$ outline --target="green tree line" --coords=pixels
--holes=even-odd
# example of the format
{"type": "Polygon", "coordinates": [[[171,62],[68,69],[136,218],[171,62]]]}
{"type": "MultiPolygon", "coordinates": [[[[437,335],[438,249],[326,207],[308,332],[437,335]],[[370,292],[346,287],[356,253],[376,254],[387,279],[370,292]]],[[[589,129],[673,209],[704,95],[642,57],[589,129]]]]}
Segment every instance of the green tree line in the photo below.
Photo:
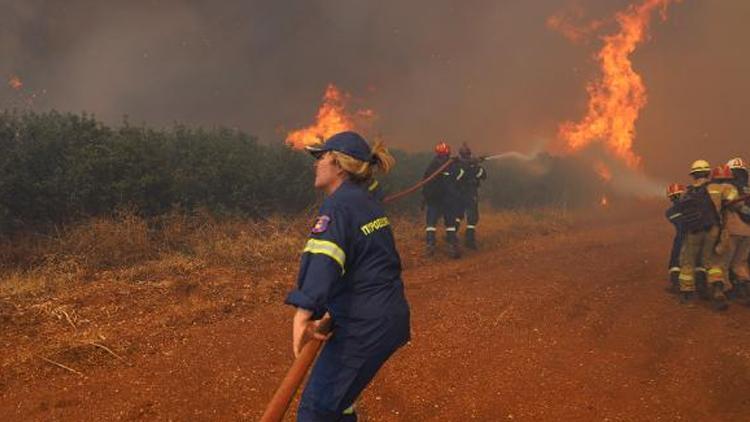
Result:
{"type": "MultiPolygon", "coordinates": [[[[319,197],[312,188],[312,160],[305,154],[292,150],[283,144],[265,144],[241,131],[224,128],[191,128],[179,125],[164,129],[132,125],[126,121],[117,127],[107,126],[90,115],[53,112],[42,113],[5,111],[0,116],[0,231],[5,232],[22,229],[41,229],[94,216],[106,215],[125,207],[145,216],[155,216],[177,209],[189,211],[201,208],[217,213],[229,213],[256,217],[274,213],[296,213],[314,206],[319,197]]],[[[485,183],[484,195],[494,206],[507,207],[551,205],[576,200],[583,190],[575,188],[578,175],[562,179],[558,173],[566,171],[566,160],[546,156],[544,165],[548,170],[542,177],[507,164],[489,166],[490,179],[485,183]]],[[[407,187],[419,180],[432,154],[392,151],[397,159],[396,170],[381,180],[386,192],[394,192],[407,187]]],[[[421,196],[416,194],[394,205],[396,210],[417,210],[421,196]]]]}

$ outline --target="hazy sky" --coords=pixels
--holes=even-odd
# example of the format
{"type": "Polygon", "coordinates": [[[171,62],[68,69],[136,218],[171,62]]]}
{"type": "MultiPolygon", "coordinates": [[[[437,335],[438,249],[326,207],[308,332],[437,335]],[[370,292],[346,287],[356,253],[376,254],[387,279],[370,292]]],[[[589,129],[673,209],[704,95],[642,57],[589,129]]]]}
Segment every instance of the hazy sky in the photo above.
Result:
{"type": "MultiPolygon", "coordinates": [[[[413,150],[428,148],[441,137],[455,144],[467,139],[480,153],[531,148],[526,145],[555,138],[558,123],[583,116],[586,98],[585,83],[597,72],[593,56],[601,43],[596,39],[575,45],[545,25],[548,16],[575,9],[587,11],[587,18],[605,19],[630,2],[622,0],[421,0],[257,1],[142,0],[116,1],[96,0],[0,0],[0,76],[20,75],[25,85],[20,94],[4,84],[0,87],[0,108],[19,104],[24,96],[35,95],[34,108],[92,112],[107,122],[117,122],[126,114],[133,121],[161,125],[179,122],[197,125],[223,125],[240,127],[267,142],[282,142],[281,126],[291,129],[310,124],[326,85],[332,81],[380,116],[375,126],[392,145],[413,150]]],[[[670,7],[666,23],[654,19],[651,40],[637,51],[633,59],[648,88],[649,101],[638,122],[637,152],[643,155],[646,172],[662,177],[683,176],[691,160],[701,156],[717,162],[739,154],[750,158],[745,112],[750,104],[750,57],[746,41],[750,38],[750,1],[741,0],[686,0],[670,7]]],[[[602,35],[615,27],[603,27],[602,35]]]]}

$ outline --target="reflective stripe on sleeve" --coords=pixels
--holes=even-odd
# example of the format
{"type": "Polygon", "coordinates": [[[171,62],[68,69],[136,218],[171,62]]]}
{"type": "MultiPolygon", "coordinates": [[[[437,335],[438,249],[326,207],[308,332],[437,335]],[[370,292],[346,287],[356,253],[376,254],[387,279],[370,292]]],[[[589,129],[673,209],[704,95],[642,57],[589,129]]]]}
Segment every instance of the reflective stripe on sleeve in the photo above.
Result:
{"type": "Polygon", "coordinates": [[[346,258],[346,253],[335,243],[330,241],[315,239],[309,239],[302,253],[322,254],[328,256],[339,264],[343,274],[346,258]]]}
{"type": "Polygon", "coordinates": [[[448,232],[454,232],[456,231],[456,227],[447,227],[445,230],[448,232]]]}
{"type": "Polygon", "coordinates": [[[694,271],[695,270],[697,272],[704,272],[705,274],[706,270],[704,267],[703,267],[695,267],[694,271]]]}
{"type": "Polygon", "coordinates": [[[708,274],[711,275],[722,275],[723,273],[722,269],[718,268],[711,268],[708,270],[708,274]]]}
{"type": "Polygon", "coordinates": [[[426,230],[428,232],[435,232],[437,230],[436,227],[427,227],[426,230]]]}
{"type": "Polygon", "coordinates": [[[459,169],[459,173],[457,177],[456,176],[456,180],[459,180],[464,176],[465,172],[463,169],[459,169]]]}
{"type": "Polygon", "coordinates": [[[467,225],[467,229],[472,229],[472,230],[476,228],[476,226],[474,225],[467,225]]]}
{"type": "Polygon", "coordinates": [[[368,190],[368,191],[372,192],[373,191],[379,186],[379,182],[376,180],[375,180],[369,185],[368,190]]]}
{"type": "Polygon", "coordinates": [[[476,178],[481,178],[484,173],[484,169],[482,168],[480,168],[477,173],[476,176],[476,178]]]}
{"type": "Polygon", "coordinates": [[[669,272],[678,272],[680,271],[680,267],[673,267],[669,269],[669,272]]]}
{"type": "Polygon", "coordinates": [[[679,280],[687,281],[691,281],[693,280],[693,276],[692,275],[684,274],[681,273],[678,278],[679,278],[679,280]]]}

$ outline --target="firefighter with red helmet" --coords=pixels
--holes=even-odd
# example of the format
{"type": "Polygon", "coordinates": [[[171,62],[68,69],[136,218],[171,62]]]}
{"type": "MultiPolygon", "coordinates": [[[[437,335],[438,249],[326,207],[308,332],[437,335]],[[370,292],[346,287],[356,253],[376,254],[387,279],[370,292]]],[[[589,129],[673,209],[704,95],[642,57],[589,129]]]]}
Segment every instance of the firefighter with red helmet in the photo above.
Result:
{"type": "Polygon", "coordinates": [[[422,192],[426,209],[426,254],[430,256],[434,255],[436,247],[436,236],[438,220],[442,217],[444,222],[446,233],[446,239],[451,257],[459,258],[461,254],[458,243],[456,222],[457,214],[457,206],[460,201],[457,183],[460,178],[460,169],[450,156],[451,150],[449,144],[440,141],[435,147],[435,156],[426,169],[423,178],[427,178],[439,171],[436,177],[424,185],[422,192]]]}
{"type": "Polygon", "coordinates": [[[479,220],[478,197],[478,190],[482,181],[487,178],[486,170],[480,165],[480,161],[472,156],[472,152],[468,145],[464,142],[459,151],[458,166],[459,164],[459,193],[461,196],[461,205],[458,216],[457,224],[460,224],[460,220],[465,217],[466,218],[465,241],[465,246],[470,249],[477,249],[476,240],[476,226],[479,220]]]}
{"type": "Polygon", "coordinates": [[[718,227],[716,240],[708,258],[707,279],[710,294],[717,310],[723,310],[727,308],[727,294],[732,288],[729,277],[726,258],[729,253],[730,244],[729,233],[726,229],[727,218],[734,207],[730,203],[738,198],[739,194],[735,186],[731,183],[733,175],[728,165],[724,165],[714,168],[711,174],[711,181],[707,187],[709,195],[717,212],[718,218],[718,227]]]}
{"type": "Polygon", "coordinates": [[[667,186],[667,197],[670,201],[671,205],[666,214],[667,219],[675,226],[675,234],[673,240],[668,267],[669,275],[669,286],[666,291],[676,294],[679,293],[679,276],[680,272],[679,257],[685,235],[685,230],[684,225],[677,222],[675,218],[679,220],[679,216],[675,209],[677,203],[686,190],[684,185],[674,183],[667,186]]]}
{"type": "MultiPolygon", "coordinates": [[[[748,258],[750,254],[750,205],[745,201],[738,200],[725,206],[725,231],[727,236],[722,264],[722,269],[726,274],[731,270],[735,278],[734,283],[736,296],[740,299],[748,300],[748,283],[750,283],[750,269],[748,265],[748,258]]],[[[727,165],[732,177],[729,181],[734,187],[739,195],[744,196],[750,195],[750,188],[748,184],[748,166],[742,158],[735,158],[728,161],[727,165]]]]}

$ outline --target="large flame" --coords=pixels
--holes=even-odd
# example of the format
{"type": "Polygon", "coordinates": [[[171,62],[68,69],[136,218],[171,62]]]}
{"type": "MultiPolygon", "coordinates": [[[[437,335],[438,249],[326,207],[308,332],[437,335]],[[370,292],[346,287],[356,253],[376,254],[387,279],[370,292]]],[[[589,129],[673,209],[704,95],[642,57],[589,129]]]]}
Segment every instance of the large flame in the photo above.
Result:
{"type": "Polygon", "coordinates": [[[643,41],[647,39],[650,20],[654,10],[660,9],[662,18],[665,19],[665,12],[670,3],[676,3],[682,0],[645,0],[639,4],[632,4],[615,16],[620,32],[603,37],[604,45],[597,55],[602,74],[598,79],[587,86],[589,100],[586,116],[579,122],[564,122],[559,129],[559,136],[565,143],[565,147],[571,151],[577,151],[596,141],[602,141],[608,150],[621,159],[631,168],[638,168],[641,158],[632,150],[635,133],[635,123],[641,110],[647,103],[646,89],[640,76],[633,69],[630,56],[643,41]]]}
{"type": "Polygon", "coordinates": [[[286,142],[295,149],[300,149],[306,146],[318,144],[334,134],[344,131],[356,129],[362,120],[367,121],[374,118],[375,114],[372,110],[366,109],[358,110],[353,114],[347,111],[351,96],[340,90],[333,84],[328,84],[321,105],[317,113],[315,124],[289,133],[286,142]]]}

